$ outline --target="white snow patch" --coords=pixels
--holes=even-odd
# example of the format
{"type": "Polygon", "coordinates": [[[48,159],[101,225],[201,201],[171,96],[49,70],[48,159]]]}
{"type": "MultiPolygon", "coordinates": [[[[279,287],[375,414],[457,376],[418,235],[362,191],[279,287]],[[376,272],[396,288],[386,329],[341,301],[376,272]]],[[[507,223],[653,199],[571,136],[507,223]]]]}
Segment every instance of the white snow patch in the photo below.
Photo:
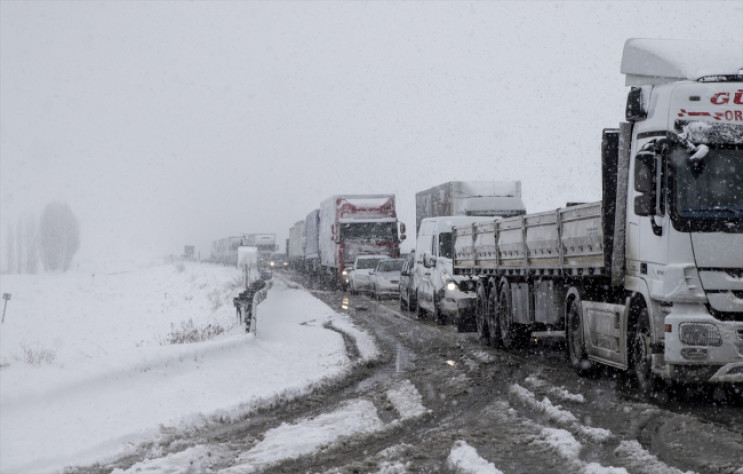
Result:
{"type": "Polygon", "coordinates": [[[581,443],[567,430],[544,427],[539,436],[534,442],[538,444],[543,444],[548,446],[557,452],[561,457],[565,459],[574,466],[574,471],[586,474],[628,474],[625,468],[605,467],[597,463],[584,463],[580,458],[580,454],[582,447],[581,443]]]}
{"type": "Polygon", "coordinates": [[[337,410],[291,424],[284,423],[278,427],[266,432],[262,441],[236,460],[237,465],[222,471],[224,473],[246,473],[255,472],[284,460],[294,459],[332,445],[341,438],[359,434],[373,432],[381,429],[383,425],[377,414],[374,404],[366,400],[351,400],[337,410]]]}
{"type": "Polygon", "coordinates": [[[496,361],[496,357],[486,352],[479,350],[477,350],[471,353],[472,357],[481,363],[491,363],[496,361]]]}
{"type": "Polygon", "coordinates": [[[577,441],[571,433],[565,430],[546,427],[541,430],[540,437],[536,442],[539,444],[546,444],[559,453],[561,457],[568,459],[579,459],[580,452],[582,448],[581,443],[577,441]]]}
{"type": "MultiPolygon", "coordinates": [[[[549,394],[561,401],[579,403],[585,403],[585,397],[581,394],[574,394],[570,392],[562,387],[550,387],[546,389],[549,394]]],[[[543,388],[549,384],[547,382],[535,375],[531,375],[524,380],[530,386],[538,388],[543,388]]]]}
{"type": "Polygon", "coordinates": [[[408,379],[402,381],[394,388],[388,390],[386,394],[389,400],[400,415],[402,420],[418,417],[431,412],[431,410],[426,408],[422,402],[422,396],[416,388],[408,379]]]}
{"type": "MultiPolygon", "coordinates": [[[[658,474],[684,474],[684,471],[681,471],[664,463],[657,458],[642,447],[638,441],[634,440],[626,440],[621,442],[614,452],[617,457],[625,458],[625,462],[629,463],[631,467],[636,468],[638,472],[658,474]]],[[[687,471],[688,474],[692,471],[687,471]]]]}
{"type": "Polygon", "coordinates": [[[170,454],[162,458],[147,460],[134,464],[127,470],[115,469],[110,474],[127,474],[146,473],[169,474],[196,472],[207,472],[213,469],[221,454],[225,454],[227,450],[218,446],[212,446],[198,445],[176,453],[170,454]]]}
{"type": "Polygon", "coordinates": [[[546,414],[550,420],[561,423],[568,424],[577,422],[576,418],[571,412],[563,410],[559,407],[553,405],[546,396],[541,402],[537,400],[534,394],[527,389],[517,384],[513,384],[509,389],[510,394],[529,406],[546,414]]]}
{"type": "Polygon", "coordinates": [[[460,440],[455,442],[450,454],[447,459],[447,467],[458,474],[502,474],[502,471],[498,470],[494,464],[480,457],[475,448],[464,441],[460,440]]]}

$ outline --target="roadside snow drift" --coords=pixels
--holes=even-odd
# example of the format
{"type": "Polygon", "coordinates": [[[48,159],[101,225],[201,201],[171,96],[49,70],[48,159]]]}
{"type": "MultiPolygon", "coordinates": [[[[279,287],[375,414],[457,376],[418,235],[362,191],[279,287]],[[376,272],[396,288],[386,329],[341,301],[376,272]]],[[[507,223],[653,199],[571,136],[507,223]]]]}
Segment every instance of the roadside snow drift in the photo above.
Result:
{"type": "Polygon", "coordinates": [[[258,306],[257,333],[246,334],[236,318],[232,300],[243,287],[237,269],[191,263],[158,266],[117,274],[3,275],[1,291],[13,294],[6,318],[0,330],[0,472],[43,472],[109,459],[133,449],[137,443],[157,437],[162,426],[185,426],[200,423],[213,416],[237,417],[279,398],[300,396],[325,380],[341,376],[352,367],[341,334],[323,327],[326,323],[355,337],[363,362],[379,356],[371,337],[355,328],[348,317],[336,312],[303,290],[295,288],[276,275],[266,300],[258,306]],[[172,342],[204,334],[205,341],[182,344],[172,342]]]}

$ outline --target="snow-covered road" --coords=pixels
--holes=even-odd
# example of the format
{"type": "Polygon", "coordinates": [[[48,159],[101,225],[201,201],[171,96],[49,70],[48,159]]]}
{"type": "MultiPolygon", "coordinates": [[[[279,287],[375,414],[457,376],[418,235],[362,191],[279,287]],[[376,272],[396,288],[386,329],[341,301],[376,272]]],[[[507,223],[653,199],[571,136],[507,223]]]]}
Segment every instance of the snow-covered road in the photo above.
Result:
{"type": "MultiPolygon", "coordinates": [[[[91,473],[292,472],[455,472],[459,473],[578,472],[602,474],[707,472],[743,474],[743,433],[729,425],[711,422],[681,402],[673,411],[625,396],[612,379],[579,379],[564,362],[560,352],[540,349],[509,352],[480,346],[475,334],[459,334],[455,328],[415,319],[413,313],[398,311],[396,301],[379,302],[338,292],[308,291],[283,274],[276,274],[266,300],[258,308],[258,334],[246,334],[236,320],[232,300],[241,287],[236,269],[199,264],[170,264],[110,275],[77,274],[3,277],[2,291],[13,293],[12,307],[0,334],[0,473],[57,472],[72,466],[69,472],[91,473]],[[183,327],[224,329],[206,342],[169,344],[173,332],[183,327]],[[31,364],[34,355],[47,355],[46,359],[31,364]]],[[[715,416],[739,419],[739,405],[721,406],[715,416]]]]}

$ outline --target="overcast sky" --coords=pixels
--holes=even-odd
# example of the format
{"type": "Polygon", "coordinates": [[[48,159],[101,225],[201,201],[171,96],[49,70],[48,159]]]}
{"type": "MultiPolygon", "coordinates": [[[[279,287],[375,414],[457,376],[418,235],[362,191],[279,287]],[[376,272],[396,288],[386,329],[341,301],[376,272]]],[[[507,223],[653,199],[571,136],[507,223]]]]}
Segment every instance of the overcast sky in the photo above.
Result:
{"type": "Polygon", "coordinates": [[[619,69],[623,43],[629,37],[743,40],[743,1],[543,2],[363,2],[1,1],[0,6],[0,240],[23,212],[39,216],[47,201],[66,201],[81,221],[81,259],[95,259],[106,253],[144,256],[182,253],[184,244],[194,244],[205,258],[212,240],[246,232],[276,232],[283,243],[290,227],[333,193],[395,193],[400,217],[411,231],[404,248],[414,245],[414,192],[450,180],[519,179],[528,212],[557,208],[567,201],[592,201],[600,199],[600,140],[602,128],[616,127],[623,118],[626,89],[619,69]]]}

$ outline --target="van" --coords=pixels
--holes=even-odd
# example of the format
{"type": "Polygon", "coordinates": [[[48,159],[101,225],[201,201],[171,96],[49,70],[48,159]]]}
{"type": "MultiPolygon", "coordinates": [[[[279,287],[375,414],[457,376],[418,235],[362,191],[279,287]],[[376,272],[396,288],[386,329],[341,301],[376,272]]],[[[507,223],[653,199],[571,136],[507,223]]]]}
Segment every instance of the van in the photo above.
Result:
{"type": "Polygon", "coordinates": [[[472,292],[465,292],[460,289],[460,284],[464,281],[464,277],[453,274],[453,228],[466,226],[481,222],[493,222],[497,217],[459,216],[427,218],[423,219],[417,234],[413,278],[415,290],[416,314],[419,318],[428,314],[437,324],[445,324],[450,321],[457,325],[459,332],[474,329],[474,310],[477,296],[472,292]]]}

